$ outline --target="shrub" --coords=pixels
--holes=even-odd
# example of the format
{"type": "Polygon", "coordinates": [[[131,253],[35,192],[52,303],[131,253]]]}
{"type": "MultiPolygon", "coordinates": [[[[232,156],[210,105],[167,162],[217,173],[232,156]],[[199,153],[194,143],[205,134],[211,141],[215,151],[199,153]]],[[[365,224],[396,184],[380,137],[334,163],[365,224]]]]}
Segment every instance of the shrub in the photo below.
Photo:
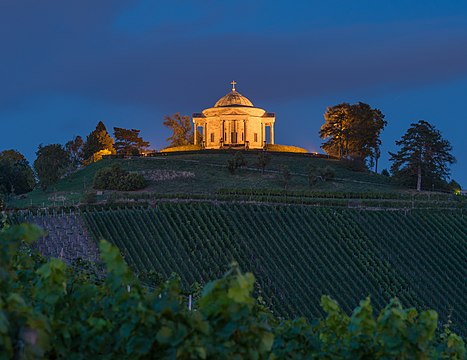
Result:
{"type": "Polygon", "coordinates": [[[99,170],[96,174],[94,180],[94,185],[93,185],[95,189],[115,190],[124,191],[132,191],[141,189],[146,187],[147,183],[145,179],[141,174],[135,173],[130,173],[122,169],[119,165],[115,164],[113,166],[99,170]]]}
{"type": "Polygon", "coordinates": [[[95,191],[89,191],[84,194],[82,198],[82,202],[88,204],[93,204],[97,202],[97,195],[95,191]]]}
{"type": "Polygon", "coordinates": [[[382,177],[383,176],[390,177],[390,174],[388,170],[387,169],[383,169],[381,172],[382,177]]]}
{"type": "Polygon", "coordinates": [[[341,159],[340,161],[343,167],[347,168],[349,170],[353,171],[364,172],[368,170],[364,161],[364,160],[358,157],[350,157],[346,159],[341,159]]]}
{"type": "Polygon", "coordinates": [[[258,153],[257,165],[260,169],[261,168],[263,174],[267,165],[270,163],[271,159],[270,155],[269,153],[265,151],[262,151],[258,153]]]}
{"type": "Polygon", "coordinates": [[[332,179],[335,177],[335,173],[334,169],[328,166],[326,166],[326,167],[318,169],[318,173],[323,181],[327,181],[332,179]]]}
{"type": "Polygon", "coordinates": [[[236,169],[236,164],[234,159],[229,159],[227,163],[227,167],[229,172],[231,173],[229,174],[234,174],[236,169]]]}
{"type": "Polygon", "coordinates": [[[325,166],[327,167],[321,167],[315,168],[313,167],[309,169],[308,177],[309,181],[309,185],[311,186],[315,184],[319,181],[321,181],[325,182],[330,180],[334,178],[335,177],[335,173],[334,169],[329,166],[325,166]]]}
{"type": "Polygon", "coordinates": [[[235,164],[236,168],[243,167],[247,166],[247,161],[244,156],[242,152],[238,151],[237,151],[234,156],[235,164]]]}
{"type": "Polygon", "coordinates": [[[230,173],[234,174],[236,169],[247,165],[247,162],[242,152],[238,151],[234,153],[233,159],[229,159],[227,162],[227,167],[230,173]]]}
{"type": "Polygon", "coordinates": [[[284,164],[281,168],[281,180],[284,186],[284,189],[287,190],[288,185],[292,177],[289,167],[285,165],[284,164]]]}

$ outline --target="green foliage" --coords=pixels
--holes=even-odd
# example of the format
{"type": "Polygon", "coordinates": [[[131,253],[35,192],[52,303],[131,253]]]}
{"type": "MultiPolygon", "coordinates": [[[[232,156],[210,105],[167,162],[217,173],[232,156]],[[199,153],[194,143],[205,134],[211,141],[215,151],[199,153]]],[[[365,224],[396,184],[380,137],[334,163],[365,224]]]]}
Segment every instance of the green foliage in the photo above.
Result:
{"type": "Polygon", "coordinates": [[[263,174],[266,167],[271,161],[271,157],[269,153],[265,151],[262,151],[258,153],[257,162],[258,167],[261,168],[263,174]]]}
{"type": "Polygon", "coordinates": [[[309,169],[308,176],[309,183],[310,187],[314,185],[319,181],[325,182],[331,180],[335,177],[335,172],[332,167],[327,166],[325,167],[320,167],[316,168],[312,167],[309,169]]]}
{"type": "Polygon", "coordinates": [[[89,204],[93,204],[97,202],[97,195],[95,191],[87,191],[83,196],[81,201],[84,203],[89,204]]]}
{"type": "Polygon", "coordinates": [[[36,153],[37,157],[34,163],[34,168],[39,179],[39,183],[42,189],[45,190],[51,185],[56,183],[66,172],[70,164],[70,157],[66,150],[59,144],[52,144],[44,146],[40,145],[36,153]]]}
{"type": "Polygon", "coordinates": [[[449,188],[452,192],[453,193],[457,195],[460,195],[461,190],[461,186],[458,182],[453,179],[449,182],[448,186],[449,188]]]}
{"type": "Polygon", "coordinates": [[[130,156],[131,155],[138,155],[145,149],[149,146],[149,142],[145,141],[139,136],[140,130],[132,129],[127,129],[115,127],[114,128],[115,143],[114,146],[117,154],[130,156]]]}
{"type": "Polygon", "coordinates": [[[447,179],[450,173],[449,165],[455,163],[455,158],[451,155],[452,147],[448,140],[444,139],[439,131],[432,125],[425,121],[421,120],[417,123],[412,123],[410,127],[400,140],[396,141],[396,145],[401,147],[397,153],[391,153],[390,161],[392,161],[391,171],[396,178],[411,186],[415,186],[419,192],[423,187],[430,189],[430,187],[435,186],[447,179]]]}
{"type": "Polygon", "coordinates": [[[83,145],[82,152],[85,163],[91,163],[95,161],[94,155],[101,151],[108,150],[110,154],[115,154],[114,144],[114,140],[109,134],[105,126],[101,120],[97,125],[95,130],[93,131],[87,136],[85,144],[83,145]]]}
{"type": "Polygon", "coordinates": [[[354,157],[344,158],[340,160],[341,165],[345,168],[351,171],[358,172],[367,172],[367,168],[365,162],[361,157],[355,156],[354,157]]]}
{"type": "Polygon", "coordinates": [[[81,165],[84,159],[83,157],[83,153],[84,141],[81,136],[76,136],[76,137],[69,141],[65,144],[65,149],[68,153],[70,158],[71,165],[74,167],[81,165]]]}
{"type": "Polygon", "coordinates": [[[31,191],[35,185],[35,180],[33,172],[27,160],[22,154],[15,150],[6,150],[0,152],[0,194],[23,194],[31,191]]]}
{"type": "Polygon", "coordinates": [[[384,119],[384,116],[380,110],[371,108],[368,104],[360,102],[352,105],[347,103],[338,104],[332,107],[328,107],[324,115],[325,121],[321,128],[319,133],[321,138],[328,139],[321,147],[325,150],[327,154],[340,158],[355,157],[362,159],[363,162],[369,158],[370,164],[378,160],[380,153],[380,148],[381,144],[380,135],[387,123],[384,119]]]}
{"type": "MultiPolygon", "coordinates": [[[[172,131],[172,135],[165,140],[169,142],[169,147],[185,146],[186,145],[193,144],[194,140],[194,132],[191,120],[189,116],[182,116],[177,112],[171,116],[167,115],[164,118],[163,125],[167,127],[172,131]]],[[[196,129],[196,134],[198,138],[198,144],[200,139],[200,135],[196,129]]]]}
{"type": "Polygon", "coordinates": [[[234,174],[236,170],[236,169],[247,166],[247,161],[244,155],[241,151],[236,151],[231,159],[228,159],[227,166],[228,170],[230,174],[234,174]]]}
{"type": "Polygon", "coordinates": [[[381,175],[388,177],[390,177],[390,174],[388,170],[387,169],[383,169],[381,172],[381,175]]]}
{"type": "Polygon", "coordinates": [[[150,358],[211,359],[254,359],[311,358],[342,359],[369,358],[375,359],[404,358],[435,359],[439,357],[461,359],[465,357],[465,345],[462,339],[447,329],[436,338],[437,314],[430,310],[418,314],[416,310],[402,308],[397,300],[393,300],[378,316],[374,317],[369,298],[363,301],[348,317],[330,297],[322,297],[322,305],[327,317],[310,324],[303,319],[291,320],[278,320],[253,297],[255,279],[252,274],[240,272],[235,264],[223,277],[206,285],[194,311],[189,311],[185,305],[177,278],[173,277],[154,289],[147,288],[137,279],[123,260],[118,249],[103,240],[100,244],[101,255],[106,270],[105,281],[98,281],[83,270],[67,267],[61,260],[38,261],[27,251],[18,251],[40,235],[35,227],[26,225],[14,226],[0,232],[0,358],[23,358],[27,359],[56,358],[87,359],[91,358],[146,359],[150,358]]]}
{"type": "Polygon", "coordinates": [[[280,178],[281,182],[283,185],[285,190],[287,190],[287,188],[292,177],[292,175],[288,166],[285,165],[281,167],[280,172],[280,178]]]}
{"type": "MultiPolygon", "coordinates": [[[[321,294],[328,294],[338,301],[348,314],[363,295],[371,295],[374,310],[380,311],[392,297],[397,296],[403,304],[410,304],[419,309],[433,308],[438,310],[441,322],[452,320],[452,329],[466,335],[467,299],[461,295],[467,292],[467,269],[463,264],[467,218],[463,211],[440,210],[384,211],[329,208],[319,206],[240,204],[244,201],[256,201],[253,192],[246,192],[241,201],[223,203],[191,202],[158,202],[156,207],[117,208],[84,212],[84,218],[95,240],[105,238],[120,248],[131,267],[140,271],[158,271],[167,279],[173,270],[180,275],[182,287],[186,289],[195,282],[205,283],[206,279],[218,278],[227,270],[227,266],[234,258],[243,268],[255,273],[258,283],[257,292],[276,315],[288,318],[299,315],[310,319],[322,315],[319,303],[321,294]]],[[[290,193],[282,190],[276,194],[267,192],[264,197],[272,201],[276,195],[298,201],[307,193],[290,193]]],[[[348,204],[344,197],[353,195],[343,193],[331,194],[327,196],[340,196],[348,204]]],[[[371,198],[382,194],[362,194],[371,198]]],[[[429,195],[419,194],[423,200],[429,195]]],[[[314,196],[324,196],[317,191],[314,196]]],[[[408,202],[414,200],[408,195],[408,202]]],[[[389,202],[390,198],[381,201],[389,202]]]]}
{"type": "Polygon", "coordinates": [[[95,189],[118,190],[121,191],[132,191],[141,189],[147,186],[147,182],[143,176],[143,175],[136,173],[131,173],[124,170],[117,164],[110,167],[101,169],[97,172],[95,176],[93,185],[95,189]]]}

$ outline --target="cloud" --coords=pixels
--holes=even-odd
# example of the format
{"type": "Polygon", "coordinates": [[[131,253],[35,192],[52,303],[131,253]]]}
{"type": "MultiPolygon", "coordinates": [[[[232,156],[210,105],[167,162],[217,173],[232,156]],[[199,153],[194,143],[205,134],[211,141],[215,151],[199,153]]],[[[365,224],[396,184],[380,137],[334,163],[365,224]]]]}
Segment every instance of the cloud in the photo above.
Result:
{"type": "MultiPolygon", "coordinates": [[[[272,101],[314,97],[381,86],[400,88],[409,88],[446,80],[467,74],[467,49],[463,44],[467,43],[466,29],[453,27],[438,32],[439,23],[435,28],[421,29],[417,23],[370,24],[322,30],[305,30],[298,32],[277,31],[261,33],[261,29],[251,34],[233,31],[219,35],[194,32],[190,35],[191,22],[173,23],[177,31],[172,31],[167,21],[142,33],[128,34],[115,27],[115,22],[130,5],[130,1],[84,1],[68,3],[56,0],[48,3],[48,7],[38,5],[37,1],[21,2],[11,2],[12,8],[0,15],[0,38],[5,55],[0,68],[0,107],[22,103],[22,99],[48,93],[84,97],[109,103],[173,108],[191,106],[197,109],[209,99],[213,101],[228,90],[228,83],[233,77],[239,83],[238,90],[255,99],[272,101]]],[[[202,19],[198,16],[193,21],[199,25],[202,19]]]]}

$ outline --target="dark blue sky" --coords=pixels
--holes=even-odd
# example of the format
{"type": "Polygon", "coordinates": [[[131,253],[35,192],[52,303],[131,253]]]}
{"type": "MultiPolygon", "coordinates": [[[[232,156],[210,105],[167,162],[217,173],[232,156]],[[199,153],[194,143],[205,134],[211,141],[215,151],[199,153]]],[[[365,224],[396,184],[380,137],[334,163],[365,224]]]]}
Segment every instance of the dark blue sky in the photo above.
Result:
{"type": "Polygon", "coordinates": [[[394,141],[400,138],[411,123],[423,119],[434,124],[453,145],[458,162],[453,168],[453,177],[467,187],[467,153],[465,149],[467,116],[464,108],[467,103],[467,1],[416,0],[366,1],[331,0],[323,1],[229,1],[69,0],[0,0],[0,149],[16,148],[32,159],[39,143],[64,143],[75,135],[87,135],[101,119],[110,130],[115,126],[142,129],[142,135],[157,149],[164,147],[168,131],[162,125],[163,115],[178,112],[190,114],[211,106],[229,90],[232,78],[238,82],[237,89],[257,106],[276,113],[276,142],[301,146],[317,152],[322,141],[317,136],[327,106],[343,102],[363,101],[382,110],[389,124],[383,134],[382,168],[388,166],[387,151],[396,151],[394,141]]]}

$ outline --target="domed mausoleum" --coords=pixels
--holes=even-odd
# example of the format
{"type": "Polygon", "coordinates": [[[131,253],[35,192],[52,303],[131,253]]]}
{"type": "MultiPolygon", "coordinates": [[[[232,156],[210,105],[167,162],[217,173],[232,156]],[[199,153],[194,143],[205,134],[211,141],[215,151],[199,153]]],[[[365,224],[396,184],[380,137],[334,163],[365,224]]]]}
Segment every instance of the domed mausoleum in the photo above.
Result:
{"type": "MultiPolygon", "coordinates": [[[[255,107],[249,99],[237,92],[235,87],[236,82],[232,80],[232,91],[221,98],[215,103],[214,107],[203,110],[202,113],[193,113],[193,117],[194,128],[198,130],[202,135],[202,147],[208,149],[218,149],[236,147],[242,147],[252,149],[262,149],[267,143],[274,144],[274,132],[275,114],[267,112],[263,109],[255,107]]],[[[197,144],[197,140],[195,136],[195,144],[197,144]]]]}

